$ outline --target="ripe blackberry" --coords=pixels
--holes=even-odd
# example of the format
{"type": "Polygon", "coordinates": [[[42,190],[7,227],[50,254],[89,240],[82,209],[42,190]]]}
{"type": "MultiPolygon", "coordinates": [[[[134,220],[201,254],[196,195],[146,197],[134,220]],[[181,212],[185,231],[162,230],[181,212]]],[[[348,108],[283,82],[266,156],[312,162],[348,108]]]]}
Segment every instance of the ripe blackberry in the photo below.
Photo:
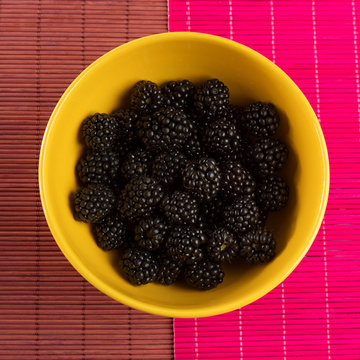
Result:
{"type": "Polygon", "coordinates": [[[257,200],[260,207],[264,210],[276,211],[286,206],[289,196],[289,188],[285,181],[281,177],[277,175],[270,175],[263,178],[258,182],[257,187],[257,200]]]}
{"type": "Polygon", "coordinates": [[[167,253],[162,252],[158,256],[157,260],[159,268],[157,280],[156,281],[164,285],[170,285],[176,282],[176,281],[179,277],[182,271],[182,266],[177,262],[170,258],[169,257],[167,253]]]}
{"type": "Polygon", "coordinates": [[[215,197],[220,187],[220,170],[216,163],[214,159],[203,157],[197,160],[189,161],[184,168],[182,172],[183,184],[185,189],[189,190],[202,200],[209,200],[215,197]]]}
{"type": "Polygon", "coordinates": [[[239,161],[244,164],[246,164],[247,159],[246,155],[249,151],[250,148],[252,144],[251,140],[248,137],[237,134],[231,141],[230,150],[231,148],[231,150],[225,153],[219,154],[214,155],[219,162],[220,163],[226,163],[230,161],[239,161]]]}
{"type": "Polygon", "coordinates": [[[241,198],[233,201],[233,203],[225,207],[224,212],[224,222],[226,227],[236,233],[240,234],[245,232],[249,230],[257,224],[259,217],[259,210],[254,200],[247,198],[241,198]]]}
{"type": "Polygon", "coordinates": [[[115,197],[111,189],[104,185],[100,184],[91,184],[79,189],[74,196],[74,215],[76,220],[82,221],[86,223],[95,223],[99,221],[109,214],[113,208],[115,204],[115,197]]]}
{"type": "Polygon", "coordinates": [[[174,151],[162,153],[156,156],[152,164],[152,173],[153,177],[157,178],[164,184],[174,184],[181,175],[181,170],[184,166],[186,159],[184,155],[176,150],[172,150],[174,151]]]}
{"type": "Polygon", "coordinates": [[[121,174],[125,179],[129,180],[135,176],[148,175],[152,159],[152,155],[147,151],[140,148],[137,148],[134,152],[130,153],[125,161],[121,164],[121,174]]]}
{"type": "Polygon", "coordinates": [[[100,222],[94,225],[94,234],[96,242],[99,247],[104,250],[110,250],[121,247],[125,243],[126,239],[126,226],[117,214],[111,214],[106,217],[100,222]]]}
{"type": "Polygon", "coordinates": [[[275,172],[281,169],[287,160],[288,156],[288,149],[286,145],[277,139],[261,139],[254,144],[249,153],[249,163],[254,172],[261,176],[266,176],[275,172]]]}
{"type": "Polygon", "coordinates": [[[164,100],[161,90],[156,84],[150,81],[141,80],[136,83],[131,92],[131,108],[137,112],[143,114],[150,114],[159,110],[163,106],[164,100]]]}
{"type": "Polygon", "coordinates": [[[251,175],[249,171],[239,162],[229,162],[224,165],[222,169],[221,184],[221,189],[223,194],[227,197],[249,197],[253,198],[255,195],[255,188],[256,184],[251,175]]]}
{"type": "Polygon", "coordinates": [[[207,201],[202,202],[199,206],[199,212],[201,215],[208,228],[212,228],[216,223],[221,223],[223,219],[223,215],[224,209],[226,203],[224,199],[219,195],[217,195],[213,200],[207,201]]]}
{"type": "Polygon", "coordinates": [[[205,131],[204,141],[205,145],[210,153],[217,154],[222,154],[230,152],[232,150],[233,142],[237,135],[235,125],[227,120],[218,120],[211,122],[205,131]]]}
{"type": "Polygon", "coordinates": [[[118,155],[112,151],[101,152],[97,151],[88,151],[85,157],[81,158],[78,163],[76,169],[78,177],[81,183],[85,185],[90,183],[97,184],[101,183],[108,185],[112,183],[116,180],[118,174],[120,163],[118,155]]]}
{"type": "Polygon", "coordinates": [[[166,235],[168,228],[167,224],[159,217],[148,217],[140,220],[140,222],[136,225],[135,230],[135,240],[139,246],[149,251],[153,251],[159,248],[165,240],[166,235]]]}
{"type": "Polygon", "coordinates": [[[198,289],[204,290],[208,290],[216,287],[223,282],[224,274],[220,264],[216,262],[212,261],[208,259],[205,259],[189,265],[185,268],[184,276],[186,281],[189,285],[198,289]]]}
{"type": "Polygon", "coordinates": [[[152,115],[145,117],[140,121],[137,122],[137,126],[139,130],[138,133],[143,143],[149,148],[157,150],[163,150],[179,148],[186,142],[192,131],[193,126],[192,122],[182,110],[171,107],[161,109],[152,115]]]}
{"type": "Polygon", "coordinates": [[[121,255],[120,262],[120,268],[124,276],[131,284],[136,285],[141,285],[149,283],[155,281],[157,277],[159,268],[155,257],[150,252],[136,248],[130,248],[121,255]]]}
{"type": "Polygon", "coordinates": [[[275,250],[276,244],[273,236],[270,232],[265,229],[261,228],[257,228],[241,237],[239,244],[240,249],[239,253],[241,257],[245,259],[246,262],[253,264],[267,263],[273,259],[275,255],[275,250]]]}
{"type": "Polygon", "coordinates": [[[234,258],[237,256],[239,248],[237,238],[230,232],[224,228],[217,228],[210,233],[206,246],[206,250],[208,255],[213,261],[220,262],[226,261],[230,262],[234,258]]]}
{"type": "Polygon", "coordinates": [[[205,81],[201,86],[196,88],[194,96],[194,106],[199,115],[206,117],[212,117],[214,118],[222,116],[227,110],[229,102],[229,90],[222,82],[217,79],[213,79],[205,81]]]}
{"type": "Polygon", "coordinates": [[[200,248],[206,241],[205,235],[201,229],[195,228],[188,226],[178,226],[173,229],[168,238],[166,244],[167,251],[173,260],[180,264],[185,263],[189,264],[200,260],[203,256],[203,250],[200,248]]]}
{"type": "Polygon", "coordinates": [[[280,119],[277,111],[274,105],[270,103],[266,104],[267,103],[258,102],[251,104],[245,108],[242,114],[241,122],[241,126],[251,135],[261,138],[266,138],[274,135],[279,125],[280,119]]]}
{"type": "Polygon", "coordinates": [[[194,93],[195,89],[194,85],[188,80],[183,80],[181,81],[171,81],[165,84],[165,85],[162,89],[164,97],[165,104],[172,107],[184,109],[188,109],[192,106],[194,93]]]}
{"type": "Polygon", "coordinates": [[[118,123],[118,127],[119,141],[122,142],[132,143],[136,137],[136,123],[139,117],[138,113],[130,109],[120,109],[113,112],[111,116],[114,116],[118,123]]]}
{"type": "Polygon", "coordinates": [[[130,182],[126,184],[123,190],[121,191],[118,203],[118,208],[121,218],[130,222],[132,222],[137,218],[150,215],[154,211],[155,207],[161,200],[163,196],[163,189],[160,183],[156,180],[150,177],[144,176],[138,176],[130,180],[130,182]]]}
{"type": "Polygon", "coordinates": [[[160,207],[170,223],[175,224],[196,224],[198,219],[198,206],[196,200],[194,199],[187,193],[179,191],[176,191],[173,193],[165,196],[162,201],[160,207]]]}
{"type": "Polygon", "coordinates": [[[194,127],[193,131],[190,135],[186,142],[184,144],[182,150],[185,155],[189,158],[192,159],[196,159],[204,155],[204,154],[199,137],[198,132],[199,132],[198,128],[194,127]]]}
{"type": "Polygon", "coordinates": [[[115,118],[109,115],[96,113],[96,114],[84,120],[82,124],[81,132],[87,146],[92,149],[102,151],[110,149],[114,144],[117,138],[118,132],[118,124],[115,118]]]}

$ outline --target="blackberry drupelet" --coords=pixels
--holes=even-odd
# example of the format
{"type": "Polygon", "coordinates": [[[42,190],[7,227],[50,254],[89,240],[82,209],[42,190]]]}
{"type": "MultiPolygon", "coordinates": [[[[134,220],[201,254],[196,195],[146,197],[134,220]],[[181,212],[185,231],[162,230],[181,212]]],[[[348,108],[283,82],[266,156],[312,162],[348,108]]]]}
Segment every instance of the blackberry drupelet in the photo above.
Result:
{"type": "Polygon", "coordinates": [[[137,218],[150,215],[154,211],[155,207],[161,200],[163,196],[163,189],[161,184],[155,179],[145,176],[138,176],[130,180],[130,182],[126,184],[123,190],[121,191],[118,203],[118,210],[122,219],[133,223],[137,218]]]}
{"type": "Polygon", "coordinates": [[[165,240],[168,229],[167,224],[161,218],[157,217],[147,217],[142,219],[135,227],[135,240],[138,245],[139,246],[149,251],[153,251],[158,249],[162,244],[165,240]]]}
{"type": "Polygon", "coordinates": [[[96,113],[92,116],[84,120],[82,124],[81,130],[85,143],[89,148],[102,151],[107,150],[113,147],[117,139],[118,133],[118,124],[115,118],[109,115],[96,113]]]}
{"type": "Polygon", "coordinates": [[[248,163],[252,170],[257,174],[261,176],[266,176],[275,172],[279,170],[283,167],[287,160],[288,156],[288,149],[286,145],[277,139],[261,139],[254,144],[248,154],[249,158],[248,163]]]}
{"type": "Polygon", "coordinates": [[[182,172],[183,185],[185,189],[189,190],[201,200],[209,200],[215,197],[219,190],[220,186],[220,182],[221,176],[219,167],[217,165],[215,160],[207,157],[203,157],[197,160],[189,161],[184,168],[182,172]]]}
{"type": "Polygon", "coordinates": [[[161,109],[152,115],[143,118],[137,122],[138,134],[142,141],[148,148],[156,150],[167,150],[182,147],[191,134],[193,127],[193,123],[189,118],[182,110],[171,107],[161,109]]]}
{"type": "Polygon", "coordinates": [[[203,142],[210,153],[215,154],[223,154],[231,152],[233,145],[234,139],[236,139],[237,132],[234,124],[227,120],[217,120],[210,123],[206,129],[204,138],[203,142]]]}
{"type": "Polygon", "coordinates": [[[280,119],[277,110],[273,104],[269,103],[256,102],[256,103],[251,104],[247,107],[243,111],[240,124],[243,128],[249,134],[256,137],[262,138],[266,138],[274,135],[279,125],[280,119]]]}
{"type": "Polygon", "coordinates": [[[225,261],[229,262],[238,255],[239,246],[237,238],[230,232],[224,228],[217,228],[211,232],[210,232],[207,244],[206,245],[206,250],[208,257],[214,261],[221,262],[225,261]]]}
{"type": "Polygon", "coordinates": [[[205,81],[201,86],[196,88],[194,96],[194,106],[198,114],[203,117],[207,118],[212,117],[214,118],[222,116],[227,110],[229,102],[229,90],[222,82],[217,79],[214,79],[205,81]]]}
{"type": "Polygon", "coordinates": [[[111,189],[106,186],[102,184],[91,184],[84,187],[80,188],[74,196],[74,213],[75,219],[87,223],[94,223],[98,222],[111,212],[115,204],[115,198],[114,194],[111,189]]]}
{"type": "Polygon", "coordinates": [[[167,218],[170,223],[175,224],[196,224],[198,220],[198,206],[196,200],[192,198],[189,194],[181,191],[175,191],[174,193],[166,195],[163,199],[160,205],[161,209],[167,218]]]}
{"type": "Polygon", "coordinates": [[[176,282],[180,275],[181,275],[182,269],[183,267],[177,262],[170,258],[166,252],[162,252],[158,255],[157,260],[159,268],[158,275],[156,281],[164,285],[170,285],[176,282]]]}
{"type": "Polygon", "coordinates": [[[118,123],[118,127],[119,141],[123,142],[124,141],[128,143],[132,143],[136,137],[136,123],[139,117],[138,113],[130,109],[120,109],[113,112],[111,116],[114,116],[118,123]]]}
{"type": "Polygon", "coordinates": [[[157,277],[159,268],[155,257],[148,251],[135,248],[131,248],[126,251],[122,255],[120,259],[120,268],[125,277],[131,284],[136,285],[143,285],[155,281],[157,277]]]}
{"type": "Polygon", "coordinates": [[[184,109],[188,109],[192,106],[195,88],[193,84],[188,80],[184,80],[180,81],[171,81],[165,84],[162,90],[164,97],[164,101],[166,105],[178,108],[184,109]]]}
{"type": "Polygon", "coordinates": [[[285,181],[281,177],[277,175],[270,175],[263,178],[258,182],[257,187],[257,200],[260,206],[263,210],[276,211],[286,206],[289,198],[289,188],[285,181]]]}
{"type": "Polygon", "coordinates": [[[137,82],[131,91],[131,99],[130,97],[131,104],[131,108],[135,111],[141,114],[150,114],[154,112],[159,110],[164,104],[164,98],[160,88],[154,82],[142,80],[137,82]]]}
{"type": "Polygon", "coordinates": [[[185,263],[189,264],[202,259],[203,255],[203,251],[201,247],[206,241],[205,235],[201,229],[188,226],[178,226],[173,229],[168,238],[166,244],[167,251],[173,260],[181,264],[185,263]]]}
{"type": "Polygon", "coordinates": [[[166,185],[173,184],[181,177],[181,169],[183,168],[186,161],[186,157],[183,154],[176,150],[172,150],[174,151],[162,153],[156,156],[152,164],[152,174],[154,178],[156,178],[166,185]]]}
{"type": "Polygon", "coordinates": [[[208,259],[205,259],[189,265],[185,267],[184,275],[186,282],[191,286],[198,289],[205,290],[209,290],[216,287],[223,282],[224,274],[222,270],[221,265],[217,262],[212,261],[208,259]]]}
{"type": "Polygon", "coordinates": [[[136,176],[147,175],[149,174],[152,158],[152,154],[149,152],[138,147],[134,152],[130,153],[126,159],[121,166],[121,173],[124,178],[128,180],[136,176]]]}
{"type": "Polygon", "coordinates": [[[267,230],[259,227],[241,237],[239,244],[239,253],[241,257],[245,259],[246,262],[253,264],[257,264],[266,263],[270,261],[274,258],[275,254],[275,250],[276,244],[273,235],[267,230]]]}
{"type": "Polygon", "coordinates": [[[92,183],[95,184],[100,184],[100,183],[108,185],[114,183],[118,175],[120,163],[118,154],[112,151],[91,151],[91,150],[87,152],[86,156],[80,159],[77,165],[76,169],[79,181],[84,185],[92,183]]]}
{"type": "Polygon", "coordinates": [[[126,240],[126,226],[117,214],[110,214],[97,224],[95,224],[93,230],[96,242],[99,247],[104,250],[110,250],[121,247],[125,244],[126,240]]]}
{"type": "Polygon", "coordinates": [[[256,225],[258,221],[259,217],[259,210],[254,200],[247,198],[240,198],[234,200],[231,204],[226,206],[224,210],[224,223],[226,227],[236,233],[241,234],[248,231],[256,225]]]}
{"type": "Polygon", "coordinates": [[[221,186],[222,194],[227,197],[246,197],[255,198],[255,190],[256,184],[250,172],[239,162],[226,162],[222,169],[221,186]]]}

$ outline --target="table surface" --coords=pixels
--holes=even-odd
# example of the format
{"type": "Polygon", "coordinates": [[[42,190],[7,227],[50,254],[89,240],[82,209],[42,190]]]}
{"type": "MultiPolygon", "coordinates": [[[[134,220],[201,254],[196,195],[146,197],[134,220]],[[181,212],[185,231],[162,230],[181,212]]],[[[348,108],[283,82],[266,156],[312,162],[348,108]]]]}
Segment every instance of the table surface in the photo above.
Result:
{"type": "Polygon", "coordinates": [[[72,267],[59,250],[49,231],[42,211],[38,190],[37,173],[38,157],[42,136],[51,112],[62,93],[81,70],[105,52],[130,40],[146,35],[167,31],[167,1],[108,1],[2,0],[0,6],[0,218],[0,359],[77,359],[168,359],[173,357],[172,320],[147,314],[131,309],[112,300],[87,283],[72,267]]]}

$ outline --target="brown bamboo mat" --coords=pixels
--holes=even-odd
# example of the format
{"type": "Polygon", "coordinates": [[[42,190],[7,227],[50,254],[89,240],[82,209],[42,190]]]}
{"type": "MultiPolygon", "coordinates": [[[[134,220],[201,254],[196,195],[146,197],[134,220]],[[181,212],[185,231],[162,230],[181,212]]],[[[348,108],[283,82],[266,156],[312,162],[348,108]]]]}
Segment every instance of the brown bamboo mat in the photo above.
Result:
{"type": "Polygon", "coordinates": [[[38,192],[37,171],[39,149],[43,133],[52,110],[63,91],[82,69],[103,53],[125,42],[141,36],[167,31],[167,8],[165,0],[146,1],[96,0],[81,1],[71,0],[58,1],[54,0],[0,0],[0,359],[62,359],[169,359],[173,357],[172,342],[172,321],[133,310],[112,300],[98,291],[81,278],[60,252],[49,231],[42,211],[38,192]]]}

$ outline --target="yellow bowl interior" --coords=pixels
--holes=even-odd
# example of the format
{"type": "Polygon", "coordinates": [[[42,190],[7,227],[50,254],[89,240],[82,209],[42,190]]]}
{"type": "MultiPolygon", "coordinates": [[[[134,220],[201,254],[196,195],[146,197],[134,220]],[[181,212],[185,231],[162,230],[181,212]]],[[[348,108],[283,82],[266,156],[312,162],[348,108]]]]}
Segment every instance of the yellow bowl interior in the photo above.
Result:
{"type": "Polygon", "coordinates": [[[56,241],[64,254],[76,269],[97,288],[118,301],[144,311],[161,315],[177,317],[193,317],[208,316],[226,312],[246,305],[264,295],[277,285],[292,271],[308,250],[319,228],[326,206],[329,184],[328,160],[325,142],[315,114],[305,97],[287,75],[271,62],[251,49],[226,39],[208,35],[192,33],[171,33],[151,36],[134,41],[119,47],[103,56],[81,73],[62,96],[51,117],[44,137],[40,156],[39,175],[42,204],[49,226],[56,241]],[[167,287],[155,284],[138,287],[132,286],[117,273],[114,266],[115,254],[104,252],[96,246],[88,225],[75,221],[70,206],[70,194],[76,190],[75,166],[83,149],[78,137],[81,120],[96,112],[109,112],[125,102],[125,95],[137,80],[146,79],[161,84],[169,80],[176,80],[185,78],[197,83],[210,78],[220,78],[230,89],[232,102],[247,105],[250,101],[258,100],[275,103],[281,113],[279,136],[290,148],[290,158],[283,174],[290,185],[290,202],[286,209],[271,216],[270,225],[278,241],[278,253],[274,261],[266,265],[251,268],[233,265],[227,268],[224,283],[215,289],[205,292],[198,291],[179,285],[167,287]]]}

